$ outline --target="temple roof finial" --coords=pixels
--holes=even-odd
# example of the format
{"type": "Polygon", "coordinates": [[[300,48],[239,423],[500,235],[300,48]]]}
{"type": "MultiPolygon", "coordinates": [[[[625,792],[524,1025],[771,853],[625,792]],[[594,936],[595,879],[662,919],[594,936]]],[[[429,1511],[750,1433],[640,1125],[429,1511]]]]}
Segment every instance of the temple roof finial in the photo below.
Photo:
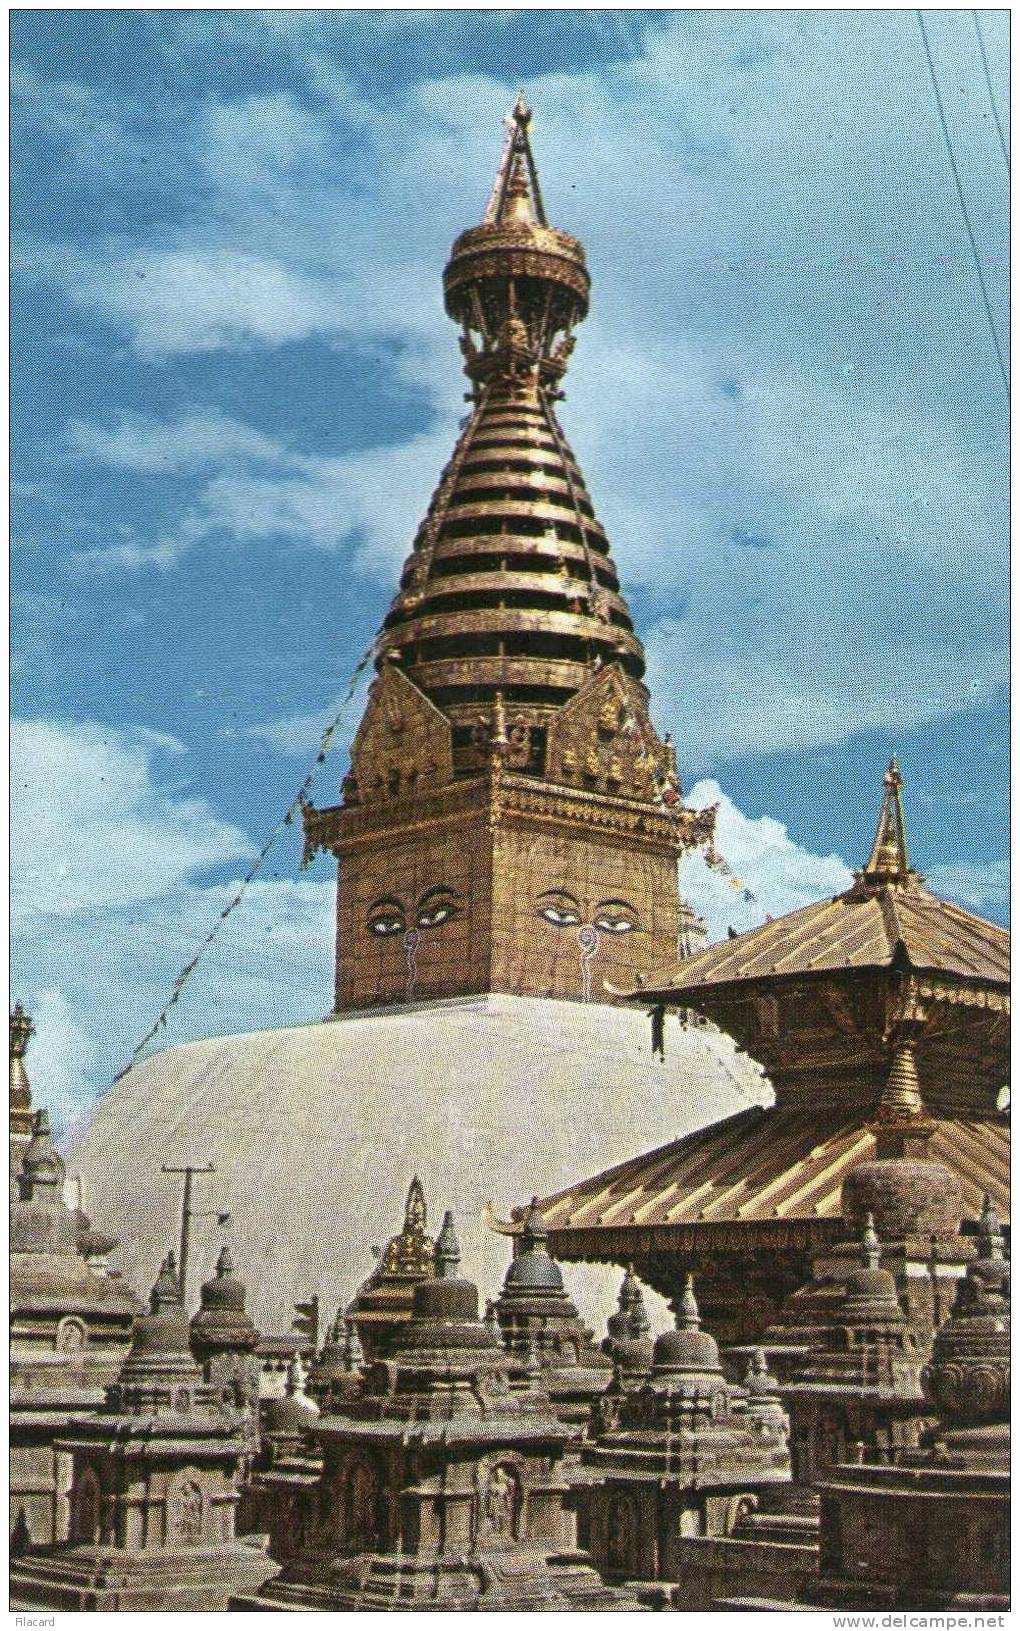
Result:
{"type": "Polygon", "coordinates": [[[502,155],[484,217],[485,223],[521,222],[543,226],[547,224],[537,173],[528,134],[532,116],[522,91],[505,121],[506,133],[502,155]]]}
{"type": "Polygon", "coordinates": [[[874,841],[868,860],[860,875],[862,881],[875,884],[904,884],[917,879],[917,874],[910,864],[906,837],[902,797],[903,778],[894,754],[883,778],[884,792],[874,841]]]}
{"type": "Polygon", "coordinates": [[[423,1189],[419,1177],[415,1174],[409,1187],[405,1205],[404,1230],[408,1233],[424,1230],[427,1222],[427,1212],[423,1189]]]}

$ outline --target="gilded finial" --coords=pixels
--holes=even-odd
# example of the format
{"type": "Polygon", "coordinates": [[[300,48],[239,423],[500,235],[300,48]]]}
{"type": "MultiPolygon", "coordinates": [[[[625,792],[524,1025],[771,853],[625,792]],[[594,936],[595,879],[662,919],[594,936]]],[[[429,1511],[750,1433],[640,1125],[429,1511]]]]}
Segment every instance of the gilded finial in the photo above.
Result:
{"type": "Polygon", "coordinates": [[[902,795],[903,778],[894,754],[883,777],[883,796],[875,837],[868,860],[860,876],[866,883],[901,885],[917,879],[917,874],[910,864],[906,837],[902,795]]]}
{"type": "Polygon", "coordinates": [[[415,1174],[409,1187],[405,1204],[404,1229],[408,1234],[424,1229],[427,1222],[427,1212],[423,1189],[419,1177],[415,1174]]]}
{"type": "Polygon", "coordinates": [[[19,999],[15,1004],[10,1016],[9,1105],[11,1133],[24,1134],[31,1132],[31,1089],[23,1058],[35,1029],[34,1024],[19,999]]]}
{"type": "Polygon", "coordinates": [[[878,1120],[883,1121],[896,1121],[923,1117],[925,1113],[912,1037],[907,1036],[899,1039],[895,1045],[889,1073],[878,1108],[878,1120]]]}
{"type": "Polygon", "coordinates": [[[19,998],[10,1014],[10,1054],[12,1058],[23,1058],[30,1039],[35,1031],[34,1023],[30,1015],[26,1013],[19,998]]]}

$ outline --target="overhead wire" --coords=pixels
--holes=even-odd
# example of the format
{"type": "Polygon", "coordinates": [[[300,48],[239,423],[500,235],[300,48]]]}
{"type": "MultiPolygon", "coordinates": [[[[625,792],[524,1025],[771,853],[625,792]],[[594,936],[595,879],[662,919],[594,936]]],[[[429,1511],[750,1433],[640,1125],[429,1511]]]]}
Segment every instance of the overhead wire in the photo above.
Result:
{"type": "Polygon", "coordinates": [[[950,135],[941,91],[931,51],[928,34],[922,10],[915,8],[930,78],[934,94],[939,123],[958,197],[965,229],[976,271],[984,309],[1005,389],[1008,403],[1010,399],[1009,372],[994,320],[983,266],[968,208],[959,168],[950,135]]]}
{"type": "Polygon", "coordinates": [[[991,78],[990,68],[984,39],[980,24],[977,10],[972,8],[971,16],[979,48],[990,106],[1006,168],[1007,178],[1010,178],[1010,165],[1009,144],[1004,131],[991,78]]]}

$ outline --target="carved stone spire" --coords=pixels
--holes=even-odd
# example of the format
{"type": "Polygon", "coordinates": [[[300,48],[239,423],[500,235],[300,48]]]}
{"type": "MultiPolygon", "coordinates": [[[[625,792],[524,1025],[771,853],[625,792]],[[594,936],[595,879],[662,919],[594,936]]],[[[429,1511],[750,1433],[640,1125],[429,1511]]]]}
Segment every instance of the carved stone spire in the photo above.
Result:
{"type": "Polygon", "coordinates": [[[461,1250],[459,1240],[456,1233],[452,1211],[447,1210],[444,1216],[442,1227],[435,1246],[435,1278],[440,1279],[455,1278],[461,1261],[461,1250]]]}
{"type": "Polygon", "coordinates": [[[10,1073],[9,1128],[11,1135],[26,1135],[31,1133],[32,1127],[31,1092],[24,1059],[29,1041],[35,1030],[34,1023],[18,999],[10,1015],[10,1073]]]}

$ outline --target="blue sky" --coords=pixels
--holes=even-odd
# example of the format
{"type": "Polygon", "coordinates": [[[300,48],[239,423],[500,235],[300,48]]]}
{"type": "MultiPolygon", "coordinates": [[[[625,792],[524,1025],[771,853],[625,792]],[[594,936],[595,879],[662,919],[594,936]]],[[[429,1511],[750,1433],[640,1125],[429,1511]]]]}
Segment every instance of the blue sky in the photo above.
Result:
{"type": "MultiPolygon", "coordinates": [[[[592,314],[580,332],[561,418],[583,465],[648,650],[656,718],[673,732],[692,797],[723,796],[724,843],[759,903],[738,902],[694,863],[688,887],[719,933],[839,887],[868,850],[885,761],[899,751],[915,858],[940,890],[1000,920],[1007,910],[1006,402],[912,12],[114,12],[13,12],[14,981],[38,1014],[37,1087],[67,1117],[110,1081],[303,776],[322,726],[381,617],[464,410],[455,331],[441,311],[440,271],[454,235],[481,216],[501,142],[501,118],[521,85],[535,107],[534,141],[551,219],[584,238],[594,279],[592,314]]],[[[167,1039],[320,1015],[329,1006],[331,877],[323,860],[298,878],[291,833],[176,1010],[167,1039]]],[[[1000,338],[1007,344],[1007,179],[970,12],[927,13],[933,55],[1000,338]]],[[[998,108],[1005,118],[1008,16],[979,14],[998,108]]],[[[343,751],[323,768],[316,802],[336,797],[343,751]]]]}

